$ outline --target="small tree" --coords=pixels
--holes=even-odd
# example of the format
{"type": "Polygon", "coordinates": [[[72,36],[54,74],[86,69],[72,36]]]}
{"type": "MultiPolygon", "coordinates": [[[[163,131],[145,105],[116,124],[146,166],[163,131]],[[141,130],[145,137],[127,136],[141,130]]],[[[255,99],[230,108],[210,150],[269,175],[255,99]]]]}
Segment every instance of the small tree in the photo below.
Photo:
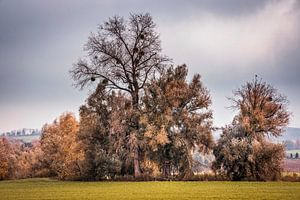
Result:
{"type": "Polygon", "coordinates": [[[275,180],[280,176],[282,168],[282,162],[284,155],[284,149],[283,145],[279,144],[273,144],[264,140],[257,141],[259,140],[249,138],[244,128],[239,125],[232,125],[225,128],[217,144],[214,149],[215,160],[213,164],[213,168],[214,170],[225,174],[229,179],[237,181],[242,180],[275,180]]]}
{"type": "Polygon", "coordinates": [[[44,154],[44,158],[43,160],[50,171],[50,175],[57,176],[61,179],[76,179],[80,176],[81,172],[80,162],[83,158],[83,152],[79,148],[78,144],[76,140],[79,127],[78,123],[75,117],[72,113],[65,113],[60,116],[58,120],[55,120],[53,124],[48,125],[44,125],[42,130],[41,143],[41,147],[44,154]]]}
{"type": "Polygon", "coordinates": [[[299,157],[298,151],[297,153],[296,151],[295,158],[296,159],[300,158],[299,157]]]}
{"type": "Polygon", "coordinates": [[[71,74],[77,85],[82,88],[98,78],[110,88],[120,90],[130,94],[132,101],[131,101],[134,111],[131,135],[131,148],[134,165],[134,170],[135,176],[140,176],[140,159],[139,140],[140,136],[139,119],[139,112],[141,91],[150,78],[156,73],[163,69],[164,65],[170,59],[160,54],[161,50],[159,35],[155,30],[155,25],[152,20],[152,17],[148,14],[132,14],[127,22],[123,17],[114,16],[102,25],[100,25],[96,34],[92,34],[89,38],[85,50],[88,52],[89,60],[79,60],[71,70],[71,74]]]}
{"type": "Polygon", "coordinates": [[[234,180],[250,179],[261,180],[271,180],[275,179],[279,176],[282,169],[282,163],[284,156],[284,147],[280,144],[273,144],[266,141],[265,136],[270,135],[277,137],[281,135],[288,123],[290,114],[286,109],[287,102],[286,97],[280,94],[270,85],[256,78],[252,82],[248,82],[239,89],[234,92],[234,98],[230,98],[233,102],[233,108],[237,109],[239,112],[235,118],[232,125],[224,129],[223,133],[214,149],[214,153],[216,160],[213,165],[213,169],[217,171],[223,172],[230,178],[234,180]]]}

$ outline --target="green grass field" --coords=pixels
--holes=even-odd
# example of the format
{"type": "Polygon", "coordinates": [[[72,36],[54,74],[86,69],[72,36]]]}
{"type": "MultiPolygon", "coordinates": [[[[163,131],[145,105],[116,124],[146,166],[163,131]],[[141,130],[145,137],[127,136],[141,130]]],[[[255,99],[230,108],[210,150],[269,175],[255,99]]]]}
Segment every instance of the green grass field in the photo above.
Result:
{"type": "Polygon", "coordinates": [[[300,200],[300,182],[295,183],[289,182],[65,182],[46,179],[25,179],[27,180],[7,181],[0,181],[0,199],[3,200],[10,199],[14,200],[23,199],[74,199],[105,199],[109,200],[114,199],[275,199],[282,200],[295,199],[300,200]]]}

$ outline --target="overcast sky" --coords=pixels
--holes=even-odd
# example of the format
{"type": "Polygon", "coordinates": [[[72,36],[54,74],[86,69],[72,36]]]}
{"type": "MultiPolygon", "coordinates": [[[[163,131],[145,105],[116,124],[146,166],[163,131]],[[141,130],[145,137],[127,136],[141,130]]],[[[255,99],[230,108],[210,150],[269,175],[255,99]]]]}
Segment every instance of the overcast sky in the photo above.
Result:
{"type": "Polygon", "coordinates": [[[64,111],[70,111],[78,114],[78,107],[83,104],[88,94],[88,90],[80,91],[72,86],[72,81],[68,73],[73,63],[85,54],[83,47],[90,33],[97,31],[97,26],[113,15],[128,17],[129,13],[149,12],[157,25],[157,30],[161,35],[163,53],[173,59],[174,64],[188,64],[190,74],[200,73],[206,86],[210,90],[213,102],[214,122],[215,126],[222,126],[231,122],[234,112],[227,109],[230,104],[226,97],[230,97],[233,91],[242,84],[253,79],[256,74],[288,97],[290,102],[289,109],[294,114],[290,126],[295,127],[300,127],[300,77],[300,0],[188,0],[150,1],[134,0],[122,0],[118,1],[108,0],[81,1],[77,0],[50,0],[46,1],[34,0],[0,0],[0,132],[23,128],[40,128],[44,123],[51,122],[64,111]]]}

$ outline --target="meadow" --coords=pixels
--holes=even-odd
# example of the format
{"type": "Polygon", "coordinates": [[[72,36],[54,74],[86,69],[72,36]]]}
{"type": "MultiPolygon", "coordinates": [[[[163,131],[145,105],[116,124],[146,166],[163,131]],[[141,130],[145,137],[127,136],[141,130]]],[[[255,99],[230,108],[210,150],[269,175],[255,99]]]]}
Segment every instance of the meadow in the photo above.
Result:
{"type": "Polygon", "coordinates": [[[300,182],[213,182],[80,182],[60,181],[48,179],[23,179],[25,180],[0,181],[0,199],[5,200],[12,199],[16,200],[21,199],[74,199],[99,199],[103,200],[108,199],[180,199],[281,199],[287,200],[290,199],[300,199],[300,182]]]}

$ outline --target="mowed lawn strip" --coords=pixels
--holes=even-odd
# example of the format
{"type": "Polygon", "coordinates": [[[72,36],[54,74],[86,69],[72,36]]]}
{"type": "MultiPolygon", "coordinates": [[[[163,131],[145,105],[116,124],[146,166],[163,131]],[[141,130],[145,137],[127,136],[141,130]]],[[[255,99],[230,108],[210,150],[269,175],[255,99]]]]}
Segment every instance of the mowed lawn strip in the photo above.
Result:
{"type": "Polygon", "coordinates": [[[283,200],[291,199],[300,200],[300,183],[286,182],[82,182],[58,181],[47,179],[24,179],[26,180],[6,181],[0,181],[0,200],[12,199],[16,200],[21,199],[96,199],[106,200],[116,199],[278,199],[283,200]]]}

